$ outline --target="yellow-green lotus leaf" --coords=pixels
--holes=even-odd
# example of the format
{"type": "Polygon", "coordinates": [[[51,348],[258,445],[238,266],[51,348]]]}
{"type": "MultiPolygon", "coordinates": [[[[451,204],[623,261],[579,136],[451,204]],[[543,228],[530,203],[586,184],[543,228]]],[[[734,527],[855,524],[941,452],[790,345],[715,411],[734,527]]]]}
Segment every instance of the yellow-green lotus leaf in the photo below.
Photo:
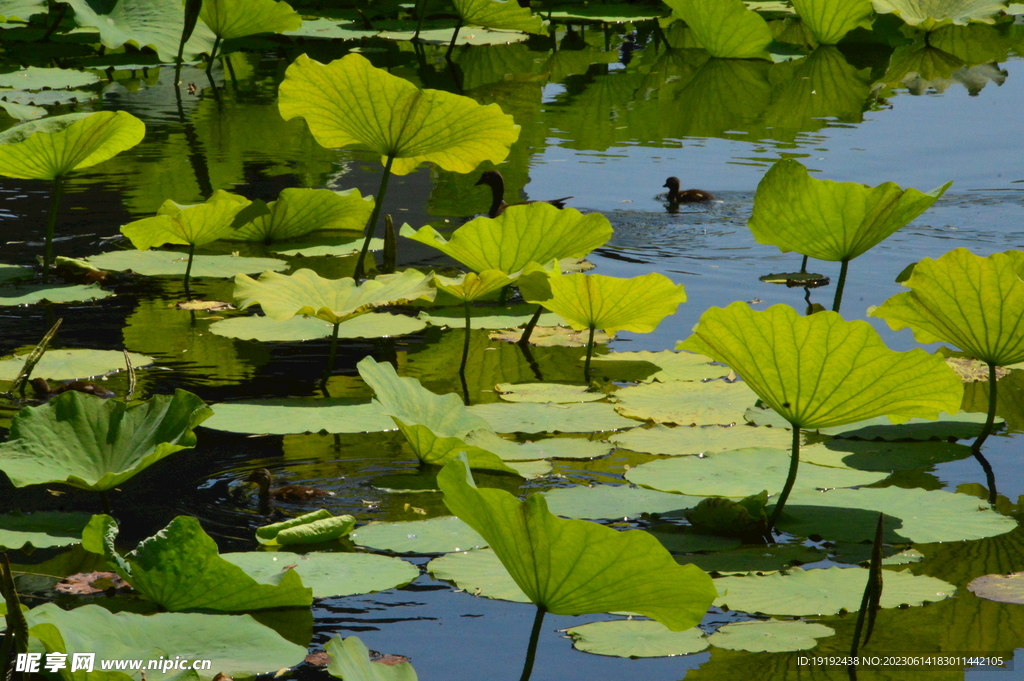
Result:
{"type": "Polygon", "coordinates": [[[644,333],[653,331],[664,318],[674,313],[679,304],[687,300],[683,285],[677,285],[662,274],[652,273],[628,279],[578,273],[551,277],[550,282],[552,297],[542,302],[544,306],[564,319],[576,330],[599,328],[611,335],[620,330],[644,333]]]}
{"type": "Polygon", "coordinates": [[[996,16],[1007,8],[1007,3],[999,0],[873,0],[874,9],[878,14],[894,13],[910,26],[917,26],[926,31],[931,31],[941,26],[952,24],[965,25],[973,21],[991,24],[995,22],[996,16]]]}
{"type": "Polygon", "coordinates": [[[757,13],[749,10],[741,0],[664,0],[673,9],[673,16],[684,20],[702,47],[714,57],[733,59],[755,58],[770,59],[767,47],[772,40],[771,31],[764,19],[757,13]]]}
{"type": "Polygon", "coordinates": [[[913,188],[904,190],[894,183],[887,182],[872,188],[855,182],[836,182],[812,178],[804,166],[792,159],[784,159],[774,164],[758,185],[752,213],[748,226],[759,243],[774,245],[784,252],[793,251],[821,260],[834,261],[852,260],[884,240],[924,212],[948,189],[952,181],[925,194],[913,188]]]}
{"type": "Polygon", "coordinates": [[[599,213],[582,214],[573,208],[558,209],[548,203],[535,203],[509,207],[497,218],[479,217],[458,228],[448,241],[432,227],[426,226],[417,231],[403,225],[401,235],[433,247],[477,272],[495,268],[509,275],[522,271],[530,262],[543,263],[566,258],[581,258],[608,241],[614,231],[609,221],[599,213]]]}
{"type": "Polygon", "coordinates": [[[864,321],[845,322],[839,314],[825,311],[803,318],[790,306],[776,305],[764,311],[754,311],[744,302],[736,302],[725,308],[712,307],[703,314],[692,335],[678,347],[710,356],[730,366],[762,400],[793,425],[809,429],[843,425],[885,414],[895,421],[915,417],[935,419],[940,412],[957,413],[964,392],[961,381],[941,357],[916,349],[905,353],[889,350],[875,330],[864,321]]]}
{"type": "Polygon", "coordinates": [[[236,275],[234,295],[240,310],[259,303],[267,317],[284,322],[297,315],[313,316],[333,324],[337,324],[381,306],[403,303],[420,299],[432,301],[437,291],[432,285],[432,278],[412,269],[366,281],[357,286],[353,278],[325,279],[308,269],[302,269],[289,276],[270,271],[264,272],[257,281],[244,274],[236,275]]]}
{"type": "Polygon", "coordinates": [[[927,343],[941,341],[953,344],[974,359],[1002,366],[1024,361],[1024,250],[979,257],[963,247],[947,253],[936,260],[925,258],[916,264],[910,278],[903,284],[912,290],[892,297],[869,314],[885,319],[894,330],[911,327],[918,342],[927,343]]]}
{"type": "Polygon", "coordinates": [[[267,204],[268,213],[260,216],[236,229],[228,238],[239,241],[256,241],[268,244],[299,237],[315,232],[330,231],[343,231],[362,232],[374,208],[374,200],[372,196],[363,197],[357,188],[339,192],[323,189],[286,188],[279,195],[278,200],[267,204]]]}
{"type": "Polygon", "coordinates": [[[356,145],[381,154],[383,163],[389,155],[395,157],[392,173],[406,175],[423,162],[432,162],[446,170],[467,174],[485,160],[498,164],[508,156],[510,145],[518,139],[520,128],[497,104],[481,105],[469,98],[442,91],[418,88],[408,81],[375,67],[363,56],[353,53],[325,65],[302,54],[289,66],[280,87],[279,110],[285,121],[300,116],[305,119],[315,139],[324,147],[335,148],[356,145]]]}
{"type": "Polygon", "coordinates": [[[538,16],[534,16],[529,7],[522,7],[514,0],[453,0],[453,4],[461,19],[466,24],[494,29],[510,30],[536,34],[546,34],[545,22],[538,16]]]}
{"type": "Polygon", "coordinates": [[[103,111],[89,114],[71,114],[40,119],[18,125],[0,134],[0,175],[14,178],[52,180],[65,176],[71,172],[98,164],[140,143],[145,135],[145,124],[130,113],[103,111]]]}
{"type": "Polygon", "coordinates": [[[166,244],[184,244],[198,246],[229,237],[233,234],[233,223],[237,214],[251,203],[247,198],[218,189],[204,204],[182,205],[168,199],[159,209],[156,216],[135,221],[121,227],[121,232],[130,239],[137,249],[145,250],[166,244]]]}
{"type": "Polygon", "coordinates": [[[303,23],[301,17],[287,2],[271,0],[203,0],[199,17],[215,35],[223,40],[238,38],[261,33],[280,33],[299,29],[303,23]]]}
{"type": "Polygon", "coordinates": [[[492,269],[484,271],[479,274],[472,272],[466,274],[461,277],[452,278],[434,274],[435,282],[438,289],[450,294],[460,300],[467,302],[475,301],[512,283],[513,279],[501,271],[492,269]]]}
{"type": "Polygon", "coordinates": [[[858,27],[871,30],[873,10],[871,0],[792,0],[793,7],[801,18],[801,22],[810,32],[818,43],[832,45],[837,43],[850,31],[858,27]]]}

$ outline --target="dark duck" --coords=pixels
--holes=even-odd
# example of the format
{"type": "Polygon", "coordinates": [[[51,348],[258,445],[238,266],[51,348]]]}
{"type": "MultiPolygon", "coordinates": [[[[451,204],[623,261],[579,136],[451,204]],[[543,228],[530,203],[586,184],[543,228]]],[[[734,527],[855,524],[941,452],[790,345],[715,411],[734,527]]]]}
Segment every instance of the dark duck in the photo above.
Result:
{"type": "Polygon", "coordinates": [[[333,496],[332,492],[309,486],[299,485],[287,485],[272,488],[273,478],[269,470],[264,467],[253,471],[246,481],[256,483],[259,488],[259,497],[261,504],[268,504],[270,500],[287,501],[307,501],[312,499],[333,496]]]}
{"type": "Polygon", "coordinates": [[[535,203],[547,203],[561,210],[565,207],[564,202],[574,197],[569,196],[558,199],[543,201],[529,201],[512,204],[508,204],[503,200],[505,188],[503,177],[498,171],[488,170],[483,172],[475,186],[488,185],[492,192],[492,203],[488,213],[489,218],[495,218],[501,215],[509,205],[525,205],[535,203]]]}
{"type": "Polygon", "coordinates": [[[663,187],[670,189],[667,193],[661,196],[671,205],[676,206],[681,204],[696,203],[703,203],[713,201],[714,197],[711,193],[698,189],[692,189],[680,190],[680,180],[676,177],[668,177],[663,187]]]}

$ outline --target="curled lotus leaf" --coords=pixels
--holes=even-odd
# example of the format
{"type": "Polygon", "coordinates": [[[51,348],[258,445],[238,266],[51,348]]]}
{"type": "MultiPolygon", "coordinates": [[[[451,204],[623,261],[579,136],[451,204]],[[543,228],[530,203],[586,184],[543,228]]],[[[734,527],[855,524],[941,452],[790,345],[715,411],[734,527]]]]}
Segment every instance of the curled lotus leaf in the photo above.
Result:
{"type": "Polygon", "coordinates": [[[732,367],[763,401],[790,423],[806,429],[843,425],[886,414],[895,422],[913,417],[935,419],[940,412],[957,413],[962,399],[963,385],[941,357],[917,349],[906,352],[891,351],[872,327],[863,321],[846,322],[838,313],[824,311],[804,318],[789,306],[777,305],[763,311],[754,311],[746,303],[736,302],[725,308],[712,307],[703,314],[692,335],[680,347],[705,354],[732,367]]]}
{"type": "Polygon", "coordinates": [[[536,34],[546,34],[545,22],[538,16],[533,15],[529,7],[523,7],[517,2],[506,0],[453,0],[454,7],[465,24],[495,29],[519,31],[536,34]]]}
{"type": "Polygon", "coordinates": [[[145,250],[166,244],[181,244],[198,246],[229,237],[234,232],[233,225],[236,216],[251,203],[247,198],[218,189],[206,202],[199,204],[183,205],[167,199],[159,209],[156,216],[135,221],[121,227],[121,232],[130,239],[137,249],[145,250]]]}
{"type": "Polygon", "coordinates": [[[480,273],[470,272],[460,277],[453,278],[434,274],[435,282],[438,289],[447,293],[458,299],[468,303],[484,297],[512,283],[513,279],[501,271],[492,269],[480,273]]]}
{"type": "Polygon", "coordinates": [[[329,656],[328,671],[335,678],[353,681],[417,681],[418,677],[411,663],[407,660],[394,664],[383,664],[371,660],[369,650],[358,637],[351,636],[343,640],[340,636],[336,636],[324,647],[329,656]]]}
{"type": "MultiPolygon", "coordinates": [[[[92,3],[88,0],[63,0],[75,10],[74,21],[81,28],[95,28],[99,33],[100,42],[108,49],[117,49],[126,44],[153,48],[164,63],[173,63],[177,53],[184,26],[184,14],[181,0],[118,0],[102,3],[92,3]],[[108,10],[103,14],[94,8],[94,4],[108,10]]],[[[183,58],[190,61],[203,53],[210,53],[215,38],[205,24],[199,23],[195,27],[184,49],[183,58]]]]}
{"type": "Polygon", "coordinates": [[[684,20],[702,47],[714,57],[729,59],[770,58],[767,49],[772,40],[771,31],[764,19],[757,13],[749,10],[741,0],[664,0],[673,10],[673,16],[684,20]]]}
{"type": "Polygon", "coordinates": [[[225,40],[263,33],[280,33],[299,29],[303,23],[301,17],[287,2],[271,0],[203,0],[199,17],[219,39],[225,40]]]}
{"type": "Polygon", "coordinates": [[[325,65],[301,54],[289,67],[280,88],[279,109],[285,121],[300,116],[305,119],[315,139],[326,149],[357,145],[381,154],[383,163],[388,156],[395,158],[391,171],[399,175],[408,174],[423,162],[433,162],[445,170],[468,173],[484,161],[499,163],[508,155],[510,145],[518,139],[520,128],[496,103],[484,106],[469,98],[442,91],[418,88],[408,81],[375,67],[363,56],[353,53],[325,65]]]}
{"type": "MultiPolygon", "coordinates": [[[[267,244],[300,237],[314,232],[329,231],[359,231],[364,228],[372,212],[374,201],[372,196],[363,197],[357,188],[339,192],[323,189],[286,188],[279,195],[278,200],[267,204],[268,212],[239,227],[227,238],[239,241],[259,241],[267,244]]],[[[358,252],[357,246],[353,252],[358,252]]]]}
{"type": "Polygon", "coordinates": [[[800,17],[802,25],[808,29],[819,44],[834,45],[850,31],[858,27],[870,30],[873,11],[871,0],[793,0],[793,6],[800,17]]]}
{"type": "Polygon", "coordinates": [[[928,31],[950,24],[965,25],[974,21],[992,24],[998,15],[1008,7],[1004,0],[871,0],[875,11],[880,14],[894,13],[909,25],[916,26],[928,31]]]}

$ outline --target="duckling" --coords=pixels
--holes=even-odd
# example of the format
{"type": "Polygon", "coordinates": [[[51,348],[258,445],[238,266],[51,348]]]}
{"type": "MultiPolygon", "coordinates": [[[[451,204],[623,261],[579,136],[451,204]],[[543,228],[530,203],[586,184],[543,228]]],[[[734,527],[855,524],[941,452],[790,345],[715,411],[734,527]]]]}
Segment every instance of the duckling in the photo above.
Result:
{"type": "Polygon", "coordinates": [[[490,186],[492,193],[492,203],[488,213],[489,218],[495,218],[502,214],[509,205],[523,205],[535,203],[547,203],[552,205],[559,209],[565,208],[564,202],[574,197],[570,196],[558,199],[543,201],[536,200],[532,201],[521,202],[514,204],[507,204],[503,198],[505,189],[502,175],[497,170],[488,170],[483,172],[475,186],[484,185],[490,186]]]}
{"type": "Polygon", "coordinates": [[[332,492],[309,486],[299,485],[287,485],[271,489],[273,478],[269,470],[264,468],[254,470],[246,480],[248,482],[255,482],[259,487],[259,496],[262,504],[271,499],[286,501],[304,501],[335,495],[332,492]]]}
{"type": "Polygon", "coordinates": [[[714,197],[711,193],[698,189],[689,189],[680,191],[680,180],[676,177],[668,177],[663,187],[670,189],[667,194],[663,195],[669,204],[675,205],[683,203],[699,203],[713,201],[714,197]]]}

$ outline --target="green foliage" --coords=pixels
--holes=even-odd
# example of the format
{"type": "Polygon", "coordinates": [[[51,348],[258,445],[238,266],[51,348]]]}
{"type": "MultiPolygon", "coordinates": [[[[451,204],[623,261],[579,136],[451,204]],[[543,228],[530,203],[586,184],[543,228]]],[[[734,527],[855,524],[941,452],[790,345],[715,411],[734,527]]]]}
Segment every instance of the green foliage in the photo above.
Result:
{"type": "Polygon", "coordinates": [[[881,14],[894,13],[909,25],[919,27],[927,31],[952,24],[963,25],[973,22],[994,23],[996,15],[1006,8],[1006,3],[1002,0],[873,0],[874,10],[881,14]]]}
{"type": "Polygon", "coordinates": [[[463,23],[471,25],[495,29],[510,30],[543,35],[547,33],[545,23],[540,17],[533,15],[529,7],[522,7],[514,0],[451,0],[463,23]]]}
{"type": "Polygon", "coordinates": [[[871,0],[793,0],[793,7],[800,16],[802,22],[812,34],[818,43],[831,45],[837,43],[850,31],[858,27],[870,30],[873,11],[871,0]]]}
{"type": "Polygon", "coordinates": [[[289,520],[259,527],[256,531],[256,539],[260,544],[277,545],[312,544],[335,540],[349,533],[355,525],[355,518],[350,515],[334,516],[324,508],[289,520]]]}
{"type": "Polygon", "coordinates": [[[368,650],[358,637],[353,636],[346,639],[336,636],[327,643],[325,649],[329,656],[328,671],[334,677],[348,681],[417,681],[416,672],[407,660],[394,665],[373,663],[370,659],[368,650]]]}
{"type": "Polygon", "coordinates": [[[373,198],[369,196],[363,198],[358,189],[339,192],[323,189],[285,188],[279,195],[278,200],[266,204],[267,214],[258,216],[237,228],[228,238],[232,240],[261,242],[268,244],[293,239],[317,232],[330,231],[361,231],[369,218],[374,206],[373,198]]]}
{"type": "Polygon", "coordinates": [[[714,497],[703,500],[695,507],[686,511],[685,517],[696,530],[712,534],[739,535],[756,535],[762,533],[767,525],[767,517],[765,510],[768,499],[768,491],[765,490],[758,494],[749,496],[739,501],[735,501],[722,497],[714,497]]]}
{"type": "Polygon", "coordinates": [[[121,231],[138,250],[145,250],[166,244],[180,244],[199,246],[230,237],[234,231],[233,224],[236,216],[251,203],[247,198],[218,189],[204,204],[182,205],[170,200],[165,201],[154,217],[138,220],[121,227],[121,231]]]}
{"type": "MultiPolygon", "coordinates": [[[[108,49],[117,49],[129,43],[139,48],[152,47],[164,63],[172,63],[177,53],[184,26],[183,4],[181,0],[116,0],[103,4],[108,11],[104,13],[97,12],[90,0],[62,0],[74,9],[75,22],[79,27],[96,29],[99,33],[101,43],[108,49]]],[[[196,27],[185,46],[183,57],[188,61],[203,53],[209,53],[213,45],[214,37],[207,27],[201,24],[196,27]]]]}
{"type": "Polygon", "coordinates": [[[664,0],[673,10],[673,16],[684,20],[693,32],[700,45],[714,57],[730,59],[760,58],[770,59],[766,48],[772,39],[770,30],[762,17],[758,14],[749,10],[741,0],[664,0]]]}
{"type": "Polygon", "coordinates": [[[673,632],[659,622],[631,619],[592,623],[570,628],[565,631],[573,639],[573,647],[582,651],[602,655],[630,658],[661,657],[693,654],[708,648],[708,639],[700,629],[695,627],[679,632],[673,632]]]}
{"type": "Polygon", "coordinates": [[[199,18],[207,25],[214,35],[223,40],[238,38],[261,33],[280,33],[299,29],[302,24],[301,16],[296,12],[286,2],[273,0],[203,0],[199,18]]]}

